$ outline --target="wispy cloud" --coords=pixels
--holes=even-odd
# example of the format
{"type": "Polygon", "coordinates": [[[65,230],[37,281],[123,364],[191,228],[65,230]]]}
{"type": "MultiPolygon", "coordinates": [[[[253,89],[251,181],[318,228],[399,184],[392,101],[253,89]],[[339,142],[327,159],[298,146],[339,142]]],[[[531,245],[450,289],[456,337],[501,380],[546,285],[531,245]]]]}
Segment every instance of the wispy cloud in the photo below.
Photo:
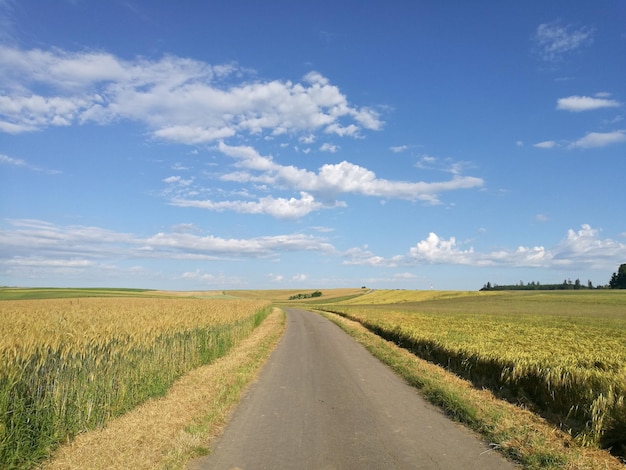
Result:
{"type": "Polygon", "coordinates": [[[626,130],[617,130],[617,131],[601,133],[599,132],[590,132],[578,140],[570,144],[570,148],[576,148],[583,149],[604,147],[610,145],[626,142],[626,130]]]}
{"type": "Polygon", "coordinates": [[[49,174],[58,174],[62,172],[55,170],[50,170],[46,169],[33,165],[22,159],[14,158],[8,156],[0,153],[0,165],[7,165],[26,169],[32,171],[41,172],[49,174]]]}
{"type": "Polygon", "coordinates": [[[539,55],[544,61],[551,62],[559,62],[568,54],[573,52],[582,47],[590,44],[593,40],[593,29],[588,27],[577,27],[573,25],[564,24],[559,20],[548,23],[539,24],[533,38],[537,46],[539,55]]]}
{"type": "Polygon", "coordinates": [[[546,141],[544,141],[533,144],[534,147],[539,148],[546,149],[550,149],[554,148],[558,146],[558,143],[554,141],[550,140],[546,141]]]}
{"type": "Polygon", "coordinates": [[[325,143],[320,146],[320,150],[326,152],[335,153],[339,150],[339,146],[333,144],[327,143],[325,143]]]}
{"type": "Polygon", "coordinates": [[[618,101],[606,98],[583,96],[571,96],[569,97],[557,99],[557,110],[564,110],[574,112],[578,112],[594,110],[604,108],[611,108],[618,107],[621,105],[618,101]]]}
{"type": "Polygon", "coordinates": [[[331,204],[325,204],[315,200],[313,196],[303,191],[298,198],[286,198],[269,196],[260,198],[256,201],[240,201],[242,200],[228,201],[199,200],[180,198],[172,199],[170,204],[175,206],[184,207],[192,207],[219,212],[226,211],[232,211],[244,214],[261,214],[270,216],[281,219],[297,219],[303,217],[312,212],[337,207],[345,207],[345,203],[338,201],[331,204]]]}
{"type": "Polygon", "coordinates": [[[534,144],[533,145],[534,147],[543,149],[566,148],[571,150],[576,149],[582,149],[599,148],[626,142],[626,131],[625,129],[608,132],[590,132],[577,140],[568,142],[566,141],[557,142],[552,140],[544,141],[534,144]]]}
{"type": "Polygon", "coordinates": [[[223,238],[210,235],[203,235],[196,230],[182,230],[176,229],[147,236],[117,232],[97,227],[75,225],[63,226],[39,220],[20,219],[8,221],[8,227],[0,228],[0,269],[34,266],[62,266],[79,268],[116,260],[167,259],[190,260],[205,260],[251,258],[272,258],[286,252],[304,251],[325,254],[334,253],[335,249],[325,238],[302,234],[290,234],[243,239],[223,238]]]}

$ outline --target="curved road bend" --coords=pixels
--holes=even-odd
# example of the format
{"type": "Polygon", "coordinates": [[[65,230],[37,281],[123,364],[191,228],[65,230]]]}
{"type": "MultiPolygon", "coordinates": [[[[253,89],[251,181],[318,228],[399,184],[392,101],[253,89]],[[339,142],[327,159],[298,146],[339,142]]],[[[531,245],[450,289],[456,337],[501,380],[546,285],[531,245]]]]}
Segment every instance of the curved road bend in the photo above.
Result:
{"type": "Polygon", "coordinates": [[[216,441],[211,455],[191,463],[189,469],[247,469],[430,469],[497,470],[517,468],[489,448],[468,430],[453,422],[419,396],[417,391],[405,383],[337,326],[320,315],[288,307],[286,332],[255,383],[246,394],[221,438],[216,441]]]}

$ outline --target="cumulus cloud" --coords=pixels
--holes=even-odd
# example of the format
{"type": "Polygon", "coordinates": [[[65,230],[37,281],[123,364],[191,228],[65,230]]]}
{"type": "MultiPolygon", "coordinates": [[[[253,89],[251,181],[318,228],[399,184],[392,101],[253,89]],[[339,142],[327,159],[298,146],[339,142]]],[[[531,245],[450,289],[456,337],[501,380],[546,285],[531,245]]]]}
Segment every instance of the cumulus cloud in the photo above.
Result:
{"type": "Polygon", "coordinates": [[[574,112],[579,112],[607,108],[619,107],[621,105],[618,101],[606,98],[582,96],[571,96],[569,97],[557,99],[557,110],[564,110],[574,112]]]}
{"type": "Polygon", "coordinates": [[[218,148],[223,153],[238,160],[236,165],[243,170],[225,175],[222,178],[229,181],[252,182],[306,192],[320,197],[325,200],[334,200],[339,194],[354,194],[378,197],[425,201],[431,203],[439,203],[438,194],[448,191],[481,187],[485,182],[480,178],[455,174],[451,180],[440,182],[418,182],[396,181],[378,178],[374,172],[364,167],[345,161],[335,164],[325,164],[320,167],[317,173],[290,165],[286,166],[278,164],[270,157],[261,156],[256,150],[248,146],[230,146],[220,141],[218,148]]]}
{"type": "Polygon", "coordinates": [[[237,169],[217,176],[223,181],[245,185],[254,185],[258,188],[272,188],[272,191],[296,192],[298,196],[287,197],[269,196],[254,198],[244,189],[245,200],[229,200],[199,199],[195,196],[202,191],[189,186],[194,180],[184,180],[178,176],[167,177],[164,181],[175,187],[178,191],[166,190],[164,194],[172,205],[183,207],[194,207],[218,212],[231,211],[243,214],[262,214],[281,219],[298,219],[318,210],[345,207],[346,203],[338,199],[342,194],[350,194],[386,198],[393,198],[439,204],[439,193],[456,190],[476,188],[483,185],[483,179],[460,175],[460,168],[456,166],[452,180],[440,182],[417,182],[395,181],[378,178],[374,172],[363,167],[346,161],[334,164],[324,164],[316,172],[290,165],[282,165],[273,160],[273,156],[264,156],[251,146],[232,146],[219,141],[216,149],[235,160],[233,166],[237,169]]]}
{"type": "Polygon", "coordinates": [[[576,27],[573,25],[564,24],[560,21],[552,21],[554,22],[540,24],[534,34],[534,40],[539,54],[542,59],[549,62],[559,62],[568,54],[577,50],[593,41],[593,29],[586,27],[576,27]]]}
{"type": "Polygon", "coordinates": [[[51,126],[69,126],[89,122],[105,125],[118,120],[132,120],[144,124],[155,138],[188,144],[211,142],[241,134],[255,135],[266,132],[272,135],[288,133],[304,133],[308,136],[318,130],[343,136],[357,136],[362,129],[379,130],[383,126],[379,114],[370,108],[352,106],[344,94],[326,78],[315,71],[307,74],[301,83],[273,80],[247,82],[242,78],[251,75],[236,64],[211,65],[200,61],[169,55],[156,59],[138,58],[125,60],[104,51],[74,52],[57,49],[45,50],[38,49],[26,50],[0,45],[0,85],[6,91],[0,98],[0,131],[12,133],[28,132],[51,126]]]}
{"type": "Polygon", "coordinates": [[[455,237],[451,237],[447,240],[441,238],[436,234],[431,232],[426,239],[419,242],[413,247],[409,248],[408,258],[411,262],[424,263],[432,263],[473,264],[473,249],[464,250],[458,249],[455,237]]]}
{"type": "Polygon", "coordinates": [[[566,237],[551,248],[540,246],[520,246],[516,248],[487,252],[478,252],[472,247],[464,247],[459,244],[455,237],[443,238],[433,232],[410,248],[407,253],[386,258],[376,255],[367,249],[354,248],[344,253],[346,264],[387,267],[392,266],[414,266],[428,264],[444,264],[453,265],[507,267],[530,267],[554,269],[567,268],[604,270],[609,271],[614,268],[615,260],[626,258],[626,245],[612,239],[601,239],[599,231],[584,223],[579,230],[568,229],[566,237]]]}

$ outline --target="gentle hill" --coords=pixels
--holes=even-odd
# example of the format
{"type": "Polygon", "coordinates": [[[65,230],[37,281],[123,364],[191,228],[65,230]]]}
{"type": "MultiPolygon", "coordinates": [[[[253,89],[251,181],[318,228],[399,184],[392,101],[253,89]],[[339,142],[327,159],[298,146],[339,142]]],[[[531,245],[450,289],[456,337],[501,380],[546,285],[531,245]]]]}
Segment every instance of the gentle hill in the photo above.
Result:
{"type": "Polygon", "coordinates": [[[349,297],[360,296],[368,292],[367,289],[357,288],[342,288],[320,289],[313,288],[311,289],[295,289],[273,290],[234,290],[224,291],[225,294],[241,298],[267,300],[278,303],[305,302],[305,303],[312,302],[319,303],[336,302],[343,298],[349,297]],[[299,294],[310,294],[316,291],[321,291],[323,296],[291,301],[288,299],[299,294]]]}
{"type": "Polygon", "coordinates": [[[343,301],[342,304],[349,305],[360,305],[391,304],[420,302],[433,300],[490,295],[491,293],[468,291],[446,291],[424,290],[372,290],[364,295],[343,301]]]}

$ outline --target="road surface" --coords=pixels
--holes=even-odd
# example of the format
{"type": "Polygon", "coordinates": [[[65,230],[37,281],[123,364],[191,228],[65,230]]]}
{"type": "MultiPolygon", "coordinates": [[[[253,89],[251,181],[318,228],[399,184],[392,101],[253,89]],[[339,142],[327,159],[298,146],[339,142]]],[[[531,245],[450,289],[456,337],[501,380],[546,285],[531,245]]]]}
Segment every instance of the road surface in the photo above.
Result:
{"type": "Polygon", "coordinates": [[[287,331],[255,383],[246,394],[221,438],[215,442],[212,455],[195,461],[189,466],[190,470],[213,469],[272,469],[425,469],[500,470],[517,468],[490,449],[471,432],[446,418],[443,413],[426,402],[415,389],[406,384],[338,327],[320,315],[296,309],[287,308],[287,331]]]}

